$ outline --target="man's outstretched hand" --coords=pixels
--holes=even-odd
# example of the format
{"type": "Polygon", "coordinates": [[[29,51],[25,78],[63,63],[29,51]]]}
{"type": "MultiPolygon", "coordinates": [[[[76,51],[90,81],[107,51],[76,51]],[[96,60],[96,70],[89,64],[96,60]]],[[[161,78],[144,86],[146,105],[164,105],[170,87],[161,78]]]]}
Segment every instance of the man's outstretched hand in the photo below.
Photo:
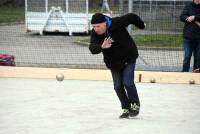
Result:
{"type": "Polygon", "coordinates": [[[110,48],[112,46],[112,42],[115,42],[111,39],[113,38],[107,37],[109,38],[105,38],[103,43],[102,46],[103,49],[108,48],[110,48]]]}

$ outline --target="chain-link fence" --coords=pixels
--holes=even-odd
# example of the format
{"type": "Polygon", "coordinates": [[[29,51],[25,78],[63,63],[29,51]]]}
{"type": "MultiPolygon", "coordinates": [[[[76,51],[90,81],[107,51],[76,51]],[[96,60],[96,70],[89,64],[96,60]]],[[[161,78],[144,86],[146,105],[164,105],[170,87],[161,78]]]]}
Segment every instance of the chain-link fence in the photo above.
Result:
{"type": "Polygon", "coordinates": [[[104,0],[25,0],[25,7],[14,8],[5,6],[1,6],[0,17],[0,53],[5,53],[15,55],[17,66],[57,67],[89,68],[105,68],[102,55],[91,55],[88,49],[89,38],[90,38],[88,34],[91,29],[90,20],[93,13],[98,12],[102,12],[112,17],[123,15],[129,12],[137,13],[144,21],[147,25],[145,30],[139,30],[137,27],[127,28],[138,46],[140,56],[137,61],[136,70],[143,70],[174,71],[181,71],[183,58],[182,43],[182,35],[183,23],[180,22],[179,17],[183,8],[188,1],[186,0],[104,0]],[[13,13],[15,17],[22,15],[25,16],[22,21],[25,23],[21,24],[17,24],[13,19],[13,13]]]}

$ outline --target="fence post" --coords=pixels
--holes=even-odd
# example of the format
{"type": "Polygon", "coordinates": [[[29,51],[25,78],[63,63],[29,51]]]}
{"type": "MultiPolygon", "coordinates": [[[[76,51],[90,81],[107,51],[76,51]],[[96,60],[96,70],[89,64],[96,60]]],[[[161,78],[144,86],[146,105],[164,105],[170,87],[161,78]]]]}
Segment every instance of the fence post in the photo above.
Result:
{"type": "Polygon", "coordinates": [[[27,28],[27,14],[28,8],[27,5],[28,7],[27,0],[25,0],[25,18],[26,30],[27,28]]]}
{"type": "Polygon", "coordinates": [[[89,4],[88,0],[86,0],[86,12],[87,16],[89,12],[89,4]]]}
{"type": "Polygon", "coordinates": [[[65,1],[66,3],[65,7],[66,5],[66,13],[68,13],[68,8],[69,4],[68,6],[68,0],[65,1]]]}
{"type": "Polygon", "coordinates": [[[119,14],[122,15],[123,15],[124,12],[123,7],[123,0],[119,0],[119,14]]]}
{"type": "Polygon", "coordinates": [[[45,10],[46,8],[45,12],[48,13],[48,0],[45,0],[45,10]]]}
{"type": "MultiPolygon", "coordinates": [[[[133,0],[129,0],[128,3],[128,12],[131,13],[133,12],[133,0]]],[[[131,36],[132,34],[132,25],[129,25],[128,27],[128,31],[131,36]]]]}

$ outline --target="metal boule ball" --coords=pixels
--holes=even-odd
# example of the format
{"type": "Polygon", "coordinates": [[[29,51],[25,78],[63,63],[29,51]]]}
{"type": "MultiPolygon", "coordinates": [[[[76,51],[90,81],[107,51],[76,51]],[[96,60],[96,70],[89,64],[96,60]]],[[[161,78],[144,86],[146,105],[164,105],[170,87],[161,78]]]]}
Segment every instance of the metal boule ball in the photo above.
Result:
{"type": "Polygon", "coordinates": [[[189,82],[189,84],[195,84],[195,80],[194,79],[190,79],[189,82]]]}
{"type": "Polygon", "coordinates": [[[153,78],[151,78],[150,81],[150,83],[155,83],[157,81],[153,78]]]}
{"type": "Polygon", "coordinates": [[[57,74],[56,77],[57,81],[63,81],[64,79],[64,75],[62,74],[57,74]]]}

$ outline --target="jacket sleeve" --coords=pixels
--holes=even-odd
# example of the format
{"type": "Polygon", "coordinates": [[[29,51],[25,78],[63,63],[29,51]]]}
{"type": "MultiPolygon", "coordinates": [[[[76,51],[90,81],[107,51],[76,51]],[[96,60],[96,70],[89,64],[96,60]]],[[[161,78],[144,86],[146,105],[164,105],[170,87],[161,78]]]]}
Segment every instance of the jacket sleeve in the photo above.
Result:
{"type": "Polygon", "coordinates": [[[180,21],[184,22],[188,22],[186,20],[187,17],[189,17],[189,10],[188,5],[186,5],[181,13],[180,17],[180,21]]]}
{"type": "Polygon", "coordinates": [[[94,30],[93,32],[92,30],[90,41],[89,49],[92,54],[98,54],[102,52],[101,44],[98,42],[95,36],[94,30]]]}
{"type": "Polygon", "coordinates": [[[196,14],[198,15],[195,15],[195,20],[193,21],[197,21],[200,22],[200,14],[196,14]]]}
{"type": "Polygon", "coordinates": [[[126,27],[131,24],[132,24],[141,29],[144,29],[145,28],[145,24],[141,18],[137,15],[133,13],[129,13],[125,15],[117,18],[115,19],[119,21],[121,27],[126,27]]]}

